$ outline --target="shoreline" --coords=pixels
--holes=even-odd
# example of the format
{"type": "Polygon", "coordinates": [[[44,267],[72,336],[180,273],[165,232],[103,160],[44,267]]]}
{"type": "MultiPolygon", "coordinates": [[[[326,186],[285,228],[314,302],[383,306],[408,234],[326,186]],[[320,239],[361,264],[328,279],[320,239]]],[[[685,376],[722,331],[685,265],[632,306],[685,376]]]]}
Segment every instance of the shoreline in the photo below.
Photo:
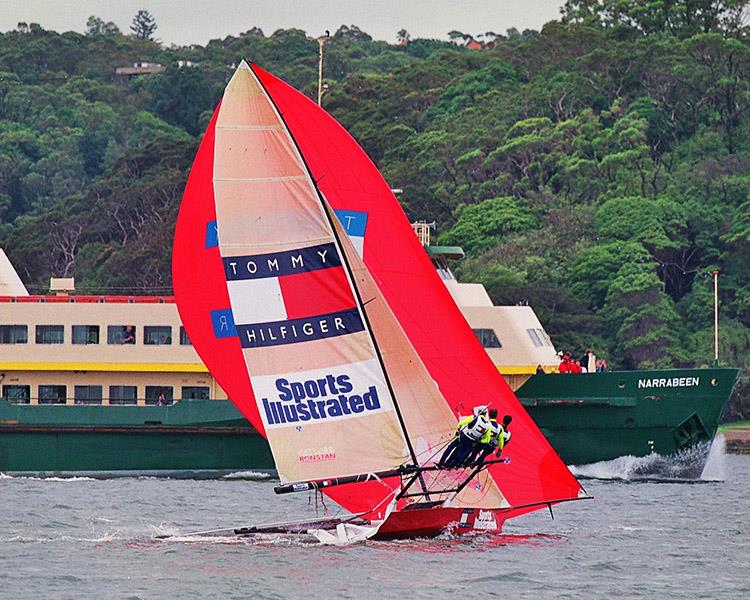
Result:
{"type": "Polygon", "coordinates": [[[729,424],[726,426],[720,427],[719,431],[724,437],[726,445],[726,452],[734,454],[750,454],[750,424],[744,422],[736,426],[729,424]]]}

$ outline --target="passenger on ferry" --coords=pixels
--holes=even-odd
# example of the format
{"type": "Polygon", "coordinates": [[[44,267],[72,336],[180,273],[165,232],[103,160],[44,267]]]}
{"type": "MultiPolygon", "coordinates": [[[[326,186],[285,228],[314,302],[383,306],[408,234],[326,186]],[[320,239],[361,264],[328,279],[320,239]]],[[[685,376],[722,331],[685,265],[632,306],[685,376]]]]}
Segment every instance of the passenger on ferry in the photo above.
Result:
{"type": "Polygon", "coordinates": [[[559,373],[568,373],[572,372],[573,363],[571,362],[569,353],[565,353],[562,357],[559,367],[559,373]]]}
{"type": "Polygon", "coordinates": [[[591,348],[588,348],[584,354],[581,359],[581,364],[585,371],[586,372],[591,373],[595,372],[597,359],[596,356],[591,348]]]}
{"type": "Polygon", "coordinates": [[[135,344],[135,333],[133,325],[128,325],[123,327],[122,339],[121,344],[135,344]]]}

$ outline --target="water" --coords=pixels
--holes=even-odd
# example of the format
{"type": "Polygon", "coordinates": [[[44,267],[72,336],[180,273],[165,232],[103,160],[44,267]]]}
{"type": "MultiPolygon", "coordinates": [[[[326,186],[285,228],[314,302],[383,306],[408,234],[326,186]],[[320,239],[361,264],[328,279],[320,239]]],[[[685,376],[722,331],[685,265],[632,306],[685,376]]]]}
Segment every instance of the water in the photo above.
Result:
{"type": "Polygon", "coordinates": [[[704,442],[667,456],[654,453],[641,457],[623,456],[616,459],[578,466],[570,466],[571,470],[578,478],[591,479],[618,479],[631,481],[642,480],[661,481],[679,481],[692,482],[696,480],[712,481],[720,481],[724,479],[724,467],[725,441],[723,435],[718,435],[710,442],[704,442]]]}
{"type": "Polygon", "coordinates": [[[346,548],[314,546],[276,538],[254,543],[229,537],[210,539],[187,535],[191,531],[314,515],[306,495],[273,496],[273,481],[263,480],[54,479],[0,477],[0,597],[7,598],[382,598],[508,597],[525,598],[682,597],[749,598],[750,512],[747,494],[750,484],[750,456],[725,456],[725,481],[705,481],[699,484],[587,479],[583,484],[596,499],[556,507],[554,522],[545,510],[507,523],[504,536],[392,542],[370,542],[346,548]],[[153,538],[164,533],[180,534],[176,539],[161,542],[153,538]]]}

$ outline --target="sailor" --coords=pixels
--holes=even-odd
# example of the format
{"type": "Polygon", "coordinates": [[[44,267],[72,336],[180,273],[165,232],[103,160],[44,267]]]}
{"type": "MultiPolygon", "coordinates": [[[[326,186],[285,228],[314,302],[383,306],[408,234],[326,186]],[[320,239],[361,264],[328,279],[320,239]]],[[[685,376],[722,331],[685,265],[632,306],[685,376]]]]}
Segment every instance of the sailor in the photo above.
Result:
{"type": "Polygon", "coordinates": [[[488,429],[478,443],[474,445],[472,451],[467,457],[463,466],[479,466],[498,446],[503,435],[503,428],[497,421],[497,409],[493,408],[488,411],[488,429]]]}
{"type": "Polygon", "coordinates": [[[507,446],[511,438],[511,433],[509,430],[509,426],[512,421],[512,417],[509,415],[505,415],[503,418],[502,428],[503,430],[502,438],[499,443],[498,448],[497,456],[500,457],[503,448],[507,446]]]}
{"type": "Polygon", "coordinates": [[[455,434],[452,440],[445,449],[440,459],[437,464],[440,467],[447,467],[448,465],[453,463],[453,458],[459,446],[461,432],[471,421],[474,417],[470,416],[460,419],[458,423],[455,434]]]}
{"type": "Polygon", "coordinates": [[[467,462],[467,466],[479,466],[497,449],[497,457],[500,458],[503,449],[507,444],[511,437],[509,426],[512,421],[512,416],[506,415],[503,419],[502,425],[496,422],[497,412],[494,408],[489,411],[490,423],[490,428],[477,449],[467,462]]]}
{"type": "Polygon", "coordinates": [[[459,421],[455,437],[445,450],[437,466],[447,468],[454,468],[464,463],[473,450],[476,444],[478,444],[489,428],[489,423],[486,413],[486,406],[476,406],[473,411],[473,416],[464,418],[459,421]]]}

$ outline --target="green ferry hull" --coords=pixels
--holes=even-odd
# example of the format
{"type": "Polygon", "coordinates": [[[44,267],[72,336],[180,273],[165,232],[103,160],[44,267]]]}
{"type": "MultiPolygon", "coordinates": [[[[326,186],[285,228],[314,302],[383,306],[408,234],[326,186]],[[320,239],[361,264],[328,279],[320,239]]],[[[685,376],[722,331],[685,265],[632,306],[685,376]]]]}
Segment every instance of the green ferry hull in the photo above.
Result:
{"type": "Polygon", "coordinates": [[[200,472],[273,471],[275,467],[268,445],[229,401],[199,400],[183,400],[171,406],[16,405],[0,400],[0,472],[120,474],[145,472],[164,475],[193,475],[200,472]]]}
{"type": "MultiPolygon", "coordinates": [[[[122,474],[136,473],[171,474],[222,473],[234,471],[273,471],[274,465],[268,445],[229,400],[183,400],[171,406],[17,405],[0,400],[0,472],[122,474]]],[[[643,456],[654,452],[665,456],[712,438],[737,377],[737,369],[709,369],[636,371],[588,374],[534,375],[515,393],[566,464],[588,464],[628,455],[643,456]]]]}
{"type": "Polygon", "coordinates": [[[521,402],[566,464],[579,465],[614,459],[621,456],[644,456],[653,453],[668,455],[714,438],[722,412],[738,377],[738,369],[708,368],[610,372],[586,374],[553,374],[533,376],[516,391],[521,402]]]}

